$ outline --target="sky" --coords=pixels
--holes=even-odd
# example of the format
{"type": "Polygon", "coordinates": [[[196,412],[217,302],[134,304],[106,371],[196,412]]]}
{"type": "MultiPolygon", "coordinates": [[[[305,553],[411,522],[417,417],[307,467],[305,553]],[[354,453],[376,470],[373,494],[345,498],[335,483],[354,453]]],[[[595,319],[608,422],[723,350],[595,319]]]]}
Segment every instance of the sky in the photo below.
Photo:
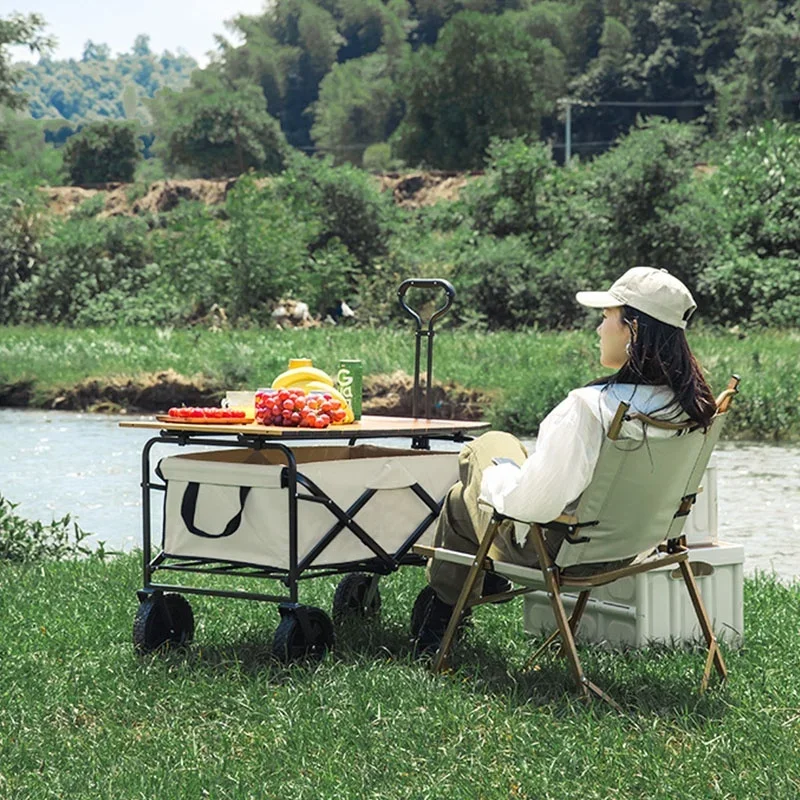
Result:
{"type": "MultiPolygon", "coordinates": [[[[262,12],[266,4],[264,0],[9,0],[8,0],[0,0],[0,17],[7,17],[15,12],[41,14],[47,23],[46,32],[59,40],[52,56],[56,59],[80,59],[87,39],[99,44],[108,44],[113,54],[130,51],[137,34],[149,35],[151,50],[159,54],[166,49],[176,53],[182,49],[204,66],[208,61],[207,52],[215,49],[214,34],[221,34],[233,39],[224,22],[240,14],[256,14],[262,12]]],[[[11,48],[12,61],[37,61],[39,56],[23,48],[11,48]]]]}

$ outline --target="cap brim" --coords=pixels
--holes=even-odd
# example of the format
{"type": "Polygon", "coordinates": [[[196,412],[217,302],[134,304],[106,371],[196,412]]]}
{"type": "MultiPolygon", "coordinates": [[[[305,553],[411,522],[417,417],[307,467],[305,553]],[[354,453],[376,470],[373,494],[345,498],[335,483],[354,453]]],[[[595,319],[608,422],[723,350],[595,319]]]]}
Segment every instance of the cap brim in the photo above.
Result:
{"type": "Polygon", "coordinates": [[[615,297],[609,292],[584,292],[576,293],[576,299],[578,303],[587,307],[596,308],[602,308],[619,307],[625,304],[615,297]]]}

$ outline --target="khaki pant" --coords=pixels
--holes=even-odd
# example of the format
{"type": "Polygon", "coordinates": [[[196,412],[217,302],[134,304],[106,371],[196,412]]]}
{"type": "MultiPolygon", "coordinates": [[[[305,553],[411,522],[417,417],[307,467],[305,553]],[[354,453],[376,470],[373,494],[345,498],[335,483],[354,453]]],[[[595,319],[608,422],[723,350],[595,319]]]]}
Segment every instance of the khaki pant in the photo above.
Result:
{"type": "MultiPolygon", "coordinates": [[[[459,481],[449,490],[438,518],[434,541],[435,546],[475,555],[493,514],[488,507],[478,505],[483,470],[492,464],[492,459],[500,457],[511,458],[520,465],[527,457],[527,451],[515,437],[508,433],[492,431],[465,445],[459,455],[459,481]]],[[[514,525],[511,521],[504,521],[488,552],[489,558],[534,568],[538,567],[538,559],[531,536],[527,537],[524,545],[520,546],[516,541],[514,525]]],[[[427,575],[428,582],[442,601],[454,606],[468,573],[468,567],[433,559],[428,562],[427,575]]],[[[585,575],[630,563],[631,559],[620,562],[578,566],[565,571],[571,575],[585,575]]],[[[554,559],[564,539],[564,533],[545,530],[545,546],[550,558],[554,559]]],[[[482,586],[479,580],[469,600],[476,600],[480,595],[482,586]]]]}

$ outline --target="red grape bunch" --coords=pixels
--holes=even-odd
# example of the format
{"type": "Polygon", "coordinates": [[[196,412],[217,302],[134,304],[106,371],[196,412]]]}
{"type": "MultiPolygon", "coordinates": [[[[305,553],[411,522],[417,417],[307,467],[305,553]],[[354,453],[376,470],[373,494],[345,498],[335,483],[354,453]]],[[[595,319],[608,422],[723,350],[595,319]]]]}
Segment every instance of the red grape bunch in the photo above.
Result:
{"type": "Polygon", "coordinates": [[[306,394],[302,389],[284,388],[282,389],[259,389],[256,393],[256,422],[265,425],[272,425],[292,427],[324,428],[345,421],[346,411],[339,400],[329,393],[316,391],[306,394]]]}

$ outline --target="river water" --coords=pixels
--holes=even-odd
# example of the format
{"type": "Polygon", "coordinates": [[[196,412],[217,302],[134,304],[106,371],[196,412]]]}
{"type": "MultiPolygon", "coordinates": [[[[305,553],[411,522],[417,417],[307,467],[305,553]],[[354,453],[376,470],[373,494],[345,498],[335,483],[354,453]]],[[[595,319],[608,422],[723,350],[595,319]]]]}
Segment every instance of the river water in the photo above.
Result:
{"type": "MultiPolygon", "coordinates": [[[[18,505],[17,514],[44,522],[70,514],[83,529],[93,534],[89,541],[104,541],[107,549],[130,550],[141,542],[140,458],[142,446],[153,432],[119,428],[118,422],[138,417],[0,408],[0,494],[18,505]]],[[[791,581],[800,575],[800,446],[722,442],[716,451],[719,531],[720,540],[745,545],[745,574],[761,571],[776,573],[782,580],[791,581]]],[[[174,448],[154,449],[154,459],[174,452],[174,448]]],[[[383,440],[387,445],[408,446],[406,441],[383,440]]],[[[437,448],[453,448],[454,444],[435,442],[437,448]]]]}

